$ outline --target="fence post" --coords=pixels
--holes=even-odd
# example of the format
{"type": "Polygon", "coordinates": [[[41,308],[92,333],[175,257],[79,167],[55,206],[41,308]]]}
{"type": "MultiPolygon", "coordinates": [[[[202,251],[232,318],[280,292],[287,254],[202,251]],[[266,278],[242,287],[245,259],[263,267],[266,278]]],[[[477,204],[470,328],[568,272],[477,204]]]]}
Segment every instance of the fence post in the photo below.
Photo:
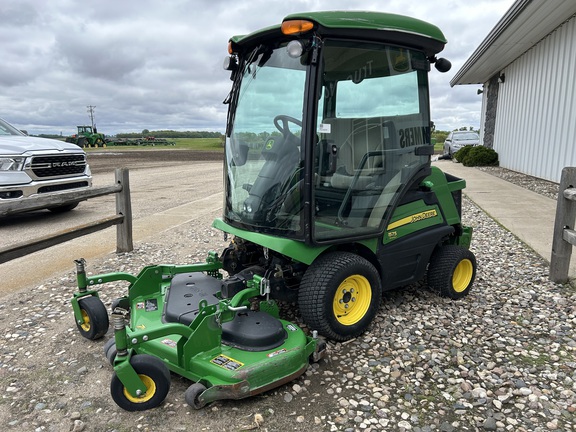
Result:
{"type": "Polygon", "coordinates": [[[566,283],[569,279],[569,272],[570,262],[574,241],[569,241],[574,239],[574,226],[576,219],[576,203],[574,191],[576,187],[576,167],[565,167],[562,171],[561,180],[559,188],[553,238],[551,261],[550,262],[550,280],[557,283],[566,283]]]}
{"type": "Polygon", "coordinates": [[[122,190],[116,194],[116,208],[117,214],[124,216],[123,223],[117,225],[117,248],[116,252],[129,252],[133,250],[132,221],[132,212],[130,195],[129,176],[129,172],[127,168],[119,168],[115,170],[115,177],[116,183],[122,185],[122,190]]]}

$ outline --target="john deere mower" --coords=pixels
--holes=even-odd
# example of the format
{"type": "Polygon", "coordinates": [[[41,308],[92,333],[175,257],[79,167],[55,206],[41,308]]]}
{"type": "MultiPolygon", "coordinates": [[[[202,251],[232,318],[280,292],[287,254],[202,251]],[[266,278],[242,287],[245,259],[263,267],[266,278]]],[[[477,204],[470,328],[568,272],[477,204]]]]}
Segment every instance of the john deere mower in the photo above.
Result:
{"type": "Polygon", "coordinates": [[[476,260],[469,248],[473,230],[461,223],[461,194],[466,182],[431,166],[432,147],[428,79],[431,63],[441,72],[449,71],[450,62],[437,56],[447,42],[439,28],[422,21],[390,13],[352,12],[305,12],[287,16],[281,24],[230,39],[224,68],[231,72],[232,88],[225,102],[229,105],[226,133],[223,216],[212,224],[232,240],[220,254],[211,253],[205,263],[177,266],[161,265],[146,267],[137,276],[118,272],[87,277],[83,260],[77,260],[78,290],[71,302],[80,333],[89,339],[98,339],[107,333],[110,318],[94,286],[123,279],[129,283],[128,294],[112,303],[114,336],[105,346],[105,354],[115,370],[111,385],[112,398],[126,410],[143,410],[159,405],[168,393],[171,371],[192,380],[185,399],[197,409],[214,400],[243,398],[280,385],[303,373],[310,359],[320,359],[325,352],[324,338],[342,342],[365,332],[378,311],[383,292],[427,279],[429,288],[455,300],[469,293],[476,273],[476,260]],[[276,300],[296,301],[308,332],[280,318],[276,300]]]}

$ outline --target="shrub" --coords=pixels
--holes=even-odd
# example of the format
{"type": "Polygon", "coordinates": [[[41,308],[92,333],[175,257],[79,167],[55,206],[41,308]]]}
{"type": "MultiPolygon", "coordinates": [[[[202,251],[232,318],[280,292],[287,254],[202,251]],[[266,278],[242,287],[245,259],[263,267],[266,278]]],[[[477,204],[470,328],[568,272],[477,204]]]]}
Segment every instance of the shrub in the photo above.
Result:
{"type": "Polygon", "coordinates": [[[482,146],[475,146],[468,150],[465,156],[461,161],[463,165],[468,167],[479,166],[499,166],[498,156],[497,152],[490,148],[482,146]]]}
{"type": "Polygon", "coordinates": [[[464,162],[463,161],[467,156],[469,152],[473,147],[474,146],[468,145],[461,148],[456,152],[454,153],[453,158],[460,162],[464,162]]]}
{"type": "Polygon", "coordinates": [[[479,145],[481,146],[464,146],[454,154],[454,158],[465,166],[471,167],[476,166],[498,166],[498,154],[492,149],[479,145]]]}

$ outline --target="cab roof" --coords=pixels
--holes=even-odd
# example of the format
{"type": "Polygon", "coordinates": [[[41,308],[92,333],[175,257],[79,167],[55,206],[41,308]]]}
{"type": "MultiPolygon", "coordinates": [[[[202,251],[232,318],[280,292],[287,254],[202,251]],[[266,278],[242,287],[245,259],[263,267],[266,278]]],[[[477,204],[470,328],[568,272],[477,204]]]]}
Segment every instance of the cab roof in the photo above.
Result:
{"type": "MultiPolygon", "coordinates": [[[[417,19],[401,15],[379,12],[357,11],[325,11],[321,12],[307,12],[290,14],[284,18],[283,22],[293,20],[307,20],[314,23],[313,31],[321,36],[330,37],[356,38],[409,46],[423,51],[429,56],[433,56],[442,50],[447,42],[441,30],[433,24],[417,19]]],[[[270,26],[246,35],[233,36],[230,40],[235,47],[243,50],[260,43],[270,38],[282,37],[281,24],[270,26]]]]}

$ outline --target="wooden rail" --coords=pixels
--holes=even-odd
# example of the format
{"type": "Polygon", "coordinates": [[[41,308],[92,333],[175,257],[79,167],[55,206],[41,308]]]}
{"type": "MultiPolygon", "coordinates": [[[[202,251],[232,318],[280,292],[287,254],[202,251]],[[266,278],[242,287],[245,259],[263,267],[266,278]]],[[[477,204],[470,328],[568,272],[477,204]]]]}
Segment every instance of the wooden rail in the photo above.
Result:
{"type": "Polygon", "coordinates": [[[71,228],[32,240],[0,249],[0,264],[29,254],[109,227],[113,225],[117,225],[117,252],[128,252],[133,250],[132,221],[132,213],[130,196],[129,175],[128,168],[115,169],[115,185],[88,189],[80,192],[68,192],[50,196],[25,198],[16,202],[0,203],[0,216],[49,207],[74,201],[81,201],[109,194],[116,193],[116,214],[93,222],[71,228]]]}
{"type": "Polygon", "coordinates": [[[576,167],[565,167],[562,172],[556,211],[550,267],[550,280],[559,283],[566,283],[569,279],[569,270],[572,251],[572,247],[576,245],[576,233],[574,225],[576,221],[576,167]]]}

